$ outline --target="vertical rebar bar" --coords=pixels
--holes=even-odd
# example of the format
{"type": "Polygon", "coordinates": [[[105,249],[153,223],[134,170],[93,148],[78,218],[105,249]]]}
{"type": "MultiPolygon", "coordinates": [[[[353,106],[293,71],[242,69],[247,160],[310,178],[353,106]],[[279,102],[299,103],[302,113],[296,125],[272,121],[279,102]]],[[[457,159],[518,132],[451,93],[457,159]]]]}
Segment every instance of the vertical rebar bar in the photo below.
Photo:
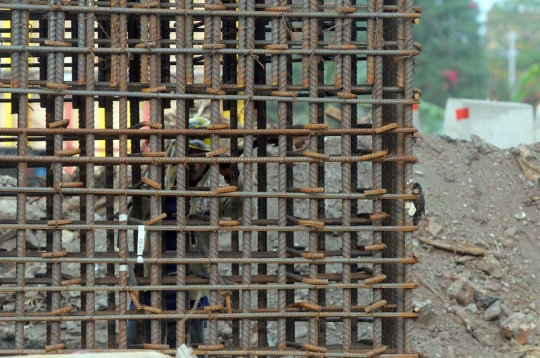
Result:
{"type": "MultiPolygon", "coordinates": [[[[279,91],[286,91],[287,79],[287,75],[286,60],[285,56],[272,56],[272,80],[273,84],[277,84],[279,91]]],[[[278,19],[272,18],[272,42],[275,44],[286,44],[286,39],[285,19],[278,19]]],[[[278,321],[277,343],[278,349],[283,350],[286,348],[287,335],[286,328],[286,319],[281,317],[278,321]]],[[[287,192],[287,165],[284,163],[278,163],[278,192],[283,193],[287,192]]],[[[287,107],[285,102],[278,102],[278,129],[285,129],[287,125],[287,107]]],[[[278,225],[283,226],[287,226],[286,211],[287,200],[284,198],[278,198],[278,225]]],[[[286,258],[287,236],[286,232],[278,232],[278,257],[282,258],[286,258]]],[[[283,157],[287,157],[287,137],[281,134],[278,138],[278,156],[283,157]]],[[[278,290],[278,307],[280,315],[285,313],[287,290],[278,290]]],[[[278,267],[278,284],[287,284],[286,271],[286,265],[280,264],[278,267]]],[[[274,0],[274,6],[283,6],[287,4],[286,0],[274,0]]]]}
{"type": "MultiPolygon", "coordinates": [[[[85,89],[89,91],[94,90],[95,81],[94,72],[94,58],[92,53],[86,54],[86,75],[85,73],[86,84],[85,89]]],[[[86,36],[85,41],[85,46],[89,48],[94,48],[94,16],[90,14],[84,17],[86,21],[84,32],[86,36]]],[[[86,108],[86,128],[91,129],[95,127],[94,106],[94,100],[93,96],[85,96],[86,108]]],[[[86,225],[95,225],[95,196],[89,193],[86,198],[86,225]]],[[[86,349],[95,349],[96,344],[95,339],[95,321],[88,321],[86,324],[86,349]]],[[[87,259],[95,257],[95,231],[89,230],[86,236],[86,247],[85,251],[87,259]]],[[[92,190],[95,186],[95,165],[91,162],[86,165],[86,187],[92,190]]],[[[95,292],[89,290],[86,294],[86,314],[91,315],[95,314],[95,292]]],[[[95,157],[95,143],[93,134],[86,134],[86,156],[90,158],[95,157]]],[[[86,286],[91,287],[95,285],[95,264],[86,264],[86,286]]],[[[87,6],[94,6],[94,0],[87,0],[87,6]]]]}
{"type": "MultiPolygon", "coordinates": [[[[254,103],[249,98],[255,94],[255,84],[254,61],[253,55],[249,54],[245,56],[245,93],[248,99],[244,104],[244,128],[249,129],[254,129],[254,103]]],[[[255,22],[253,17],[249,17],[244,21],[245,27],[240,29],[239,35],[244,38],[246,49],[255,49],[255,22]]],[[[250,193],[253,189],[253,182],[252,163],[245,163],[243,168],[244,190],[250,193]]],[[[243,320],[242,325],[242,340],[241,345],[243,349],[249,350],[251,338],[251,320],[243,320]]],[[[243,244],[243,258],[251,258],[252,246],[252,231],[244,231],[242,236],[243,244]]],[[[243,211],[243,222],[251,226],[253,216],[252,199],[244,200],[243,211]]],[[[244,135],[244,155],[246,158],[253,157],[253,135],[244,135]]],[[[242,312],[247,313],[251,312],[251,291],[245,289],[242,293],[242,312]]],[[[244,264],[242,267],[242,283],[246,285],[251,285],[251,264],[244,264]]],[[[255,11],[255,0],[240,0],[241,7],[248,11],[255,11]]]]}
{"type": "MultiPolygon", "coordinates": [[[[404,61],[404,98],[408,99],[414,96],[413,90],[414,58],[406,58],[404,61]]],[[[412,319],[405,319],[403,330],[404,342],[404,347],[402,347],[403,353],[409,353],[412,347],[413,339],[413,323],[412,319]]],[[[414,49],[413,38],[413,21],[407,18],[404,22],[404,49],[414,49]]],[[[405,164],[404,185],[403,192],[407,193],[412,191],[413,171],[413,164],[405,164]]],[[[405,233],[404,242],[404,257],[411,257],[413,254],[413,233],[405,233]]],[[[411,312],[413,309],[413,294],[412,290],[408,289],[404,293],[404,303],[403,312],[411,312]]],[[[403,127],[413,127],[413,111],[412,106],[404,106],[404,116],[403,127]]],[[[414,139],[410,134],[404,137],[405,155],[413,155],[414,139]]],[[[407,283],[413,281],[412,265],[406,265],[404,269],[404,275],[403,282],[407,283]]],[[[404,0],[403,12],[413,12],[413,0],[404,0]]],[[[405,218],[404,225],[413,225],[413,218],[405,212],[405,218]]]]}
{"type": "MultiPolygon", "coordinates": [[[[319,77],[318,55],[311,55],[306,57],[303,64],[307,71],[303,71],[303,85],[309,85],[309,96],[314,98],[318,97],[319,77]]],[[[303,29],[303,36],[308,39],[303,44],[310,50],[318,48],[318,20],[315,18],[310,18],[305,21],[303,29]]],[[[317,317],[311,317],[308,323],[308,343],[318,347],[319,341],[319,323],[317,317]]],[[[318,179],[319,163],[313,162],[309,164],[309,188],[316,188],[319,186],[318,179]]],[[[314,125],[318,124],[320,106],[316,103],[310,103],[309,108],[309,124],[314,125]]],[[[317,199],[309,199],[309,219],[313,221],[318,221],[319,208],[317,199]]],[[[319,233],[316,231],[309,231],[309,245],[308,252],[313,253],[318,252],[318,237],[319,233]]],[[[318,0],[309,0],[304,3],[304,11],[311,12],[318,12],[318,0]]],[[[309,304],[318,305],[318,290],[310,288],[308,296],[309,304]]],[[[318,136],[310,136],[308,145],[311,152],[318,152],[318,136]]],[[[309,278],[316,279],[318,272],[318,265],[314,264],[309,264],[309,278]]]]}
{"type": "MultiPolygon", "coordinates": [[[[372,99],[382,99],[383,95],[383,58],[379,56],[374,57],[373,76],[373,80],[372,99]]],[[[377,18],[374,25],[369,26],[372,32],[368,31],[368,35],[372,37],[368,42],[369,49],[380,49],[383,32],[383,24],[382,19],[377,18]]],[[[382,163],[374,162],[372,165],[372,186],[373,190],[382,189],[382,163]]],[[[373,323],[373,344],[375,349],[382,347],[382,318],[375,317],[373,323]]],[[[372,127],[377,128],[381,127],[383,123],[382,112],[383,106],[375,103],[372,107],[372,127]]],[[[368,3],[368,11],[373,12],[383,12],[383,0],[374,0],[368,3]]],[[[382,150],[382,134],[374,134],[372,141],[372,148],[373,152],[378,152],[382,150]]],[[[372,209],[374,213],[382,213],[382,201],[378,198],[374,198],[372,209]]],[[[382,244],[382,233],[374,230],[373,235],[373,245],[382,244]]],[[[378,302],[382,300],[382,289],[373,289],[373,302],[378,302]]],[[[377,276],[382,275],[382,268],[380,264],[374,264],[373,271],[373,276],[377,276]]],[[[374,258],[382,258],[382,252],[377,250],[374,254],[374,258]]],[[[382,225],[382,220],[374,220],[372,225],[377,226],[382,225]]],[[[368,77],[370,74],[369,59],[368,61],[368,77]]]]}
{"type": "MultiPolygon", "coordinates": [[[[153,39],[149,32],[149,15],[140,15],[140,42],[143,47],[147,45],[150,46],[150,44],[153,39]]],[[[140,83],[149,83],[149,64],[149,55],[141,54],[140,57],[141,70],[140,71],[140,83]]],[[[145,5],[149,7],[149,0],[141,0],[141,4],[145,5]]]]}
{"type": "MultiPolygon", "coordinates": [[[[13,39],[11,43],[22,46],[28,46],[29,38],[29,15],[28,11],[15,11],[13,15],[12,25],[13,31],[13,39]]],[[[19,66],[18,70],[12,71],[12,87],[19,88],[28,88],[28,53],[23,52],[21,53],[14,53],[12,57],[12,63],[19,66]]],[[[28,95],[20,95],[18,102],[18,128],[28,128],[28,95]]],[[[27,208],[27,196],[24,192],[17,195],[17,224],[26,224],[27,208]]],[[[24,322],[16,322],[15,327],[15,349],[22,351],[25,345],[24,334],[25,333],[24,322]]],[[[17,257],[26,257],[26,230],[17,230],[17,257]]],[[[27,186],[27,168],[28,166],[26,162],[19,162],[17,170],[17,186],[22,187],[27,186]]],[[[22,290],[16,293],[15,310],[15,314],[18,316],[24,315],[25,309],[25,294],[22,290]]],[[[16,263],[16,272],[17,286],[22,287],[26,286],[25,277],[26,268],[24,263],[16,263]]],[[[28,153],[28,140],[25,134],[18,135],[18,156],[26,156],[28,153]]],[[[27,0],[22,1],[27,4],[27,0]]]]}
{"type": "MultiPolygon", "coordinates": [[[[152,52],[149,56],[149,88],[156,88],[160,85],[161,79],[160,62],[161,64],[160,55],[152,52]]],[[[158,15],[148,15],[148,41],[155,47],[160,48],[160,29],[158,15]]],[[[150,253],[152,258],[157,258],[161,256],[162,249],[161,232],[151,231],[149,235],[150,237],[150,253]]],[[[150,123],[161,124],[161,101],[155,97],[150,100],[150,123]]],[[[151,340],[150,344],[162,344],[161,321],[152,319],[150,336],[151,340]]],[[[160,215],[161,207],[161,197],[155,196],[150,196],[150,218],[154,218],[160,215]]],[[[161,284],[161,267],[157,264],[151,264],[150,271],[151,285],[156,286],[161,284]]],[[[162,169],[161,165],[153,164],[149,166],[150,179],[161,184],[161,173],[162,169]]],[[[161,141],[158,135],[151,134],[150,139],[150,152],[157,152],[161,150],[161,141]]],[[[152,307],[160,308],[162,300],[162,291],[151,291],[151,297],[150,301],[152,307]]]]}
{"type": "MultiPolygon", "coordinates": [[[[405,181],[405,165],[396,162],[393,166],[395,173],[395,177],[393,185],[394,189],[397,193],[404,193],[408,192],[405,181]]],[[[397,318],[395,327],[396,331],[396,340],[395,345],[398,353],[404,353],[405,343],[405,318],[397,318]]],[[[405,47],[405,36],[404,19],[396,19],[393,33],[397,40],[397,48],[402,51],[405,47]]],[[[404,71],[405,59],[396,58],[395,73],[396,86],[404,87],[404,71]]],[[[400,257],[405,257],[405,237],[406,233],[396,233],[392,239],[397,247],[395,256],[400,257]]],[[[393,225],[406,225],[404,203],[399,202],[395,202],[395,212],[393,225]]],[[[404,105],[396,105],[394,115],[396,123],[401,127],[404,127],[404,105]]],[[[394,142],[396,153],[401,155],[405,155],[404,139],[404,135],[397,135],[394,142]]],[[[396,292],[396,308],[398,312],[404,312],[404,290],[399,288],[396,292]]],[[[405,265],[396,265],[396,276],[395,278],[397,282],[404,282],[405,278],[405,265]]],[[[397,0],[398,11],[403,12],[404,8],[404,1],[397,0]]],[[[394,96],[398,99],[403,99],[403,93],[398,93],[394,96]]],[[[387,66],[392,66],[388,63],[387,66]]]]}
{"type": "MultiPolygon", "coordinates": [[[[86,47],[86,18],[86,14],[79,13],[77,16],[77,43],[78,47],[86,47]]],[[[78,83],[86,88],[87,80],[87,54],[78,54],[78,60],[77,75],[78,83]]],[[[85,97],[81,97],[79,101],[78,120],[79,128],[87,128],[87,108],[88,102],[85,97]]],[[[87,195],[81,195],[80,200],[80,208],[79,210],[80,220],[86,222],[87,195]]],[[[81,230],[80,237],[79,249],[82,254],[86,251],[86,243],[88,232],[81,230]]],[[[85,187],[87,186],[87,174],[86,176],[87,165],[80,165],[79,170],[79,178],[85,187]]],[[[81,137],[79,141],[79,147],[81,154],[88,157],[87,144],[87,137],[81,137]]],[[[86,340],[87,324],[83,323],[81,326],[81,349],[86,349],[86,340]]],[[[80,304],[81,310],[86,310],[86,303],[88,294],[81,294],[81,302],[80,304]]],[[[86,273],[87,265],[80,265],[81,272],[80,273],[80,278],[86,278],[86,273]]],[[[86,6],[86,0],[78,0],[78,6],[86,6]]]]}
{"type": "MultiPolygon", "coordinates": [[[[187,55],[179,54],[176,57],[176,79],[175,92],[180,94],[185,93],[186,82],[188,82],[187,55]]],[[[187,46],[186,31],[186,24],[190,21],[187,16],[176,16],[176,47],[181,48],[187,46]]],[[[181,129],[186,128],[186,101],[179,98],[176,102],[176,119],[175,124],[176,128],[181,129]]],[[[184,197],[177,197],[176,208],[177,211],[176,222],[178,226],[185,226],[187,217],[186,212],[186,201],[184,197]]],[[[178,231],[176,238],[176,256],[182,258],[186,256],[186,233],[178,231]]],[[[182,191],[187,189],[186,180],[186,167],[182,165],[176,165],[177,188],[182,191]]],[[[185,326],[181,320],[177,320],[176,329],[176,346],[180,348],[180,345],[187,342],[185,326]]],[[[176,309],[178,313],[184,314],[186,307],[186,303],[187,291],[178,291],[176,298],[176,309]]],[[[177,157],[186,157],[186,138],[184,135],[176,136],[176,151],[177,157]]],[[[179,287],[185,284],[186,274],[186,265],[177,265],[176,270],[176,283],[179,287]]],[[[186,0],[176,0],[176,9],[182,9],[186,8],[186,0]]]]}
{"type": "MultiPolygon", "coordinates": [[[[127,54],[120,54],[119,58],[118,79],[119,91],[124,92],[128,91],[128,58],[127,54]]],[[[121,49],[128,49],[127,15],[121,14],[116,19],[118,22],[117,26],[119,34],[118,44],[121,49]]],[[[118,101],[119,111],[119,128],[128,128],[128,108],[127,97],[121,96],[118,101]]],[[[118,255],[122,258],[127,258],[129,252],[127,231],[118,230],[118,255]]],[[[121,319],[118,324],[118,347],[121,349],[127,349],[127,321],[121,319]]],[[[127,199],[125,196],[119,196],[119,220],[120,224],[127,224],[127,212],[128,214],[127,199]]],[[[120,164],[118,172],[119,177],[118,186],[121,189],[127,189],[128,185],[128,168],[126,164],[120,164]]],[[[119,292],[119,313],[124,315],[127,311],[128,295],[126,291],[119,292]]],[[[127,135],[119,135],[119,157],[127,157],[127,135]]],[[[128,272],[125,270],[118,270],[119,286],[128,286],[128,272]]],[[[118,6],[121,8],[127,8],[127,0],[118,0],[118,6]]]]}
{"type": "MultiPolygon", "coordinates": [[[[210,55],[205,57],[205,69],[208,69],[208,73],[205,72],[205,83],[215,92],[220,91],[220,64],[221,56],[215,52],[210,55]]],[[[221,44],[220,34],[221,32],[221,18],[218,16],[208,16],[204,18],[205,24],[205,34],[204,43],[209,45],[214,48],[221,44]]],[[[220,207],[220,201],[218,197],[212,197],[210,200],[210,225],[218,226],[220,207]]],[[[212,99],[210,105],[210,121],[213,125],[221,123],[220,101],[216,99],[212,99]]],[[[217,164],[210,164],[210,190],[215,192],[219,185],[219,169],[217,164]]],[[[210,231],[210,258],[218,257],[219,250],[218,231],[210,231]]],[[[218,344],[218,321],[211,320],[208,325],[209,331],[208,344],[213,345],[218,344]]],[[[210,279],[209,283],[214,285],[219,283],[219,275],[218,264],[210,264],[210,279]]],[[[213,135],[211,139],[211,151],[217,151],[220,146],[220,139],[219,135],[213,135]]],[[[210,305],[218,305],[219,294],[217,290],[210,290],[210,305]]],[[[221,5],[221,0],[206,0],[205,4],[210,5],[221,5]]]]}
{"type": "MultiPolygon", "coordinates": [[[[268,190],[268,186],[267,165],[260,162],[257,166],[257,191],[263,192],[268,190]]],[[[257,129],[263,129],[267,127],[267,109],[266,102],[259,101],[255,103],[257,118],[257,129]]],[[[257,85],[266,84],[266,56],[259,56],[260,60],[255,65],[255,81],[257,85]]],[[[266,320],[258,320],[258,346],[268,346],[268,325],[266,320]]],[[[255,40],[266,40],[266,29],[267,19],[255,19],[255,40]]],[[[257,205],[258,219],[266,220],[268,217],[268,203],[266,198],[257,198],[257,205]]],[[[258,240],[258,246],[257,251],[264,252],[268,251],[268,233],[263,231],[257,232],[258,240]]],[[[264,157],[268,156],[266,138],[263,136],[257,136],[257,156],[264,157]]],[[[259,290],[257,294],[258,308],[265,309],[268,307],[268,290],[259,290]]],[[[257,267],[257,275],[268,275],[268,266],[260,263],[257,267]]],[[[256,0],[256,4],[263,4],[265,0],[256,0]]]]}
{"type": "MultiPolygon", "coordinates": [[[[341,81],[343,93],[347,95],[352,93],[351,56],[341,56],[342,77],[341,81]]],[[[351,163],[341,163],[342,187],[342,192],[348,194],[352,192],[352,171],[351,163]]],[[[350,318],[343,318],[343,324],[342,328],[343,336],[343,351],[348,353],[352,348],[352,340],[351,333],[352,327],[350,318]]],[[[341,44],[345,46],[350,44],[351,40],[351,19],[341,20],[341,44]]],[[[343,104],[341,121],[342,127],[348,129],[352,127],[352,105],[348,104],[343,104]]],[[[350,232],[342,232],[342,256],[347,259],[351,257],[352,244],[350,232]]],[[[351,225],[351,210],[352,200],[343,200],[342,205],[343,210],[342,219],[342,225],[347,226],[351,225]]],[[[351,135],[344,134],[341,139],[341,156],[352,156],[351,139],[351,135]]],[[[343,313],[351,312],[352,302],[352,293],[350,289],[343,289],[343,313]]],[[[347,284],[351,282],[351,265],[347,264],[342,266],[343,283],[347,284]]],[[[342,0],[342,7],[351,7],[351,0],[342,0]]]]}
{"type": "MultiPolygon", "coordinates": [[[[49,82],[59,85],[63,84],[64,80],[64,53],[58,52],[50,55],[49,62],[49,82]]],[[[56,12],[50,21],[49,26],[49,40],[61,42],[64,40],[64,24],[65,16],[63,12],[56,12]]],[[[64,98],[61,94],[54,96],[54,122],[59,122],[63,120],[64,102],[64,98]]],[[[62,203],[62,195],[59,193],[53,195],[53,220],[63,220],[62,203]]],[[[62,183],[63,175],[63,163],[53,163],[53,186],[58,189],[62,183]]],[[[53,322],[51,326],[51,345],[61,344],[61,335],[60,322],[53,322]]],[[[62,230],[54,230],[53,237],[52,251],[57,252],[62,250],[62,230]]],[[[52,267],[52,286],[59,286],[62,279],[61,277],[62,269],[61,265],[57,264],[52,267]]],[[[54,139],[54,150],[56,156],[63,148],[63,134],[55,134],[54,139]]],[[[53,310],[61,308],[61,296],[60,292],[53,292],[51,300],[51,309],[53,310]]],[[[59,1],[51,0],[51,5],[56,5],[60,3],[59,1]]]]}

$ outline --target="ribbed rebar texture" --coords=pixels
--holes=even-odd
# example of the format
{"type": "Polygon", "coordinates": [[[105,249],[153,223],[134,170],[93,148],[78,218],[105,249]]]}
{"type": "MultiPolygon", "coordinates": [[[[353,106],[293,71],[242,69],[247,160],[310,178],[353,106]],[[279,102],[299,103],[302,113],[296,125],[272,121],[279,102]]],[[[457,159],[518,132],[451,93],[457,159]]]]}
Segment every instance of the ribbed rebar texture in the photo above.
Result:
{"type": "Polygon", "coordinates": [[[418,287],[411,270],[418,259],[413,250],[413,177],[415,129],[412,124],[412,106],[418,103],[413,85],[413,61],[421,46],[413,42],[413,26],[421,11],[411,0],[207,0],[141,1],[113,0],[7,0],[0,3],[1,57],[0,111],[16,115],[0,119],[0,170],[15,172],[17,185],[0,187],[0,202],[12,205],[17,215],[0,220],[1,243],[0,252],[0,295],[15,301],[0,308],[0,322],[13,332],[12,343],[4,337],[0,355],[47,353],[157,351],[172,354],[183,342],[193,347],[196,356],[263,357],[296,356],[418,358],[422,355],[412,351],[412,324],[418,314],[412,304],[413,290],[418,287]],[[206,124],[193,127],[193,117],[206,117],[206,124]],[[3,154],[4,145],[17,149],[3,154]]]}

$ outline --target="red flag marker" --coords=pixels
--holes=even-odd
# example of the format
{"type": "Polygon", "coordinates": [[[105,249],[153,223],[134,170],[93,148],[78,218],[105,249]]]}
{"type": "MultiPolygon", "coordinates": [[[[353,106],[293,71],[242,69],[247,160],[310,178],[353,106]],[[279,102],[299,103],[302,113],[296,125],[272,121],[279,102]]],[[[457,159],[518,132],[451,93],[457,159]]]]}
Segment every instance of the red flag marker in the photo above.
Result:
{"type": "Polygon", "coordinates": [[[464,120],[469,119],[469,108],[465,107],[467,108],[461,108],[456,110],[456,120],[461,121],[459,120],[464,120]]]}

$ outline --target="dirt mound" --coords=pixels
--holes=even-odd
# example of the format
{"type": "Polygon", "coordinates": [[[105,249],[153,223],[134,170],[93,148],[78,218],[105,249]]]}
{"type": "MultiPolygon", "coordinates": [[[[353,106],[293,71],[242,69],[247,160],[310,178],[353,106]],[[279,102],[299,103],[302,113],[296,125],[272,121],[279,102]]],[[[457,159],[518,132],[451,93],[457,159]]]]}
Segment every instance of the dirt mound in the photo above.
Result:
{"type": "Polygon", "coordinates": [[[432,357],[510,357],[517,348],[511,346],[519,343],[536,345],[536,325],[538,321],[538,284],[540,245],[538,206],[540,199],[538,185],[525,177],[518,162],[520,152],[516,149],[502,150],[483,143],[478,137],[474,142],[455,141],[428,134],[416,144],[415,153],[421,160],[415,167],[415,180],[422,184],[426,200],[426,214],[420,230],[415,236],[415,249],[421,256],[421,263],[415,267],[416,280],[423,285],[416,293],[416,304],[424,308],[421,320],[415,324],[415,335],[419,349],[432,357]],[[473,245],[486,249],[488,253],[482,256],[463,255],[437,249],[422,242],[424,237],[450,246],[473,245]]]}

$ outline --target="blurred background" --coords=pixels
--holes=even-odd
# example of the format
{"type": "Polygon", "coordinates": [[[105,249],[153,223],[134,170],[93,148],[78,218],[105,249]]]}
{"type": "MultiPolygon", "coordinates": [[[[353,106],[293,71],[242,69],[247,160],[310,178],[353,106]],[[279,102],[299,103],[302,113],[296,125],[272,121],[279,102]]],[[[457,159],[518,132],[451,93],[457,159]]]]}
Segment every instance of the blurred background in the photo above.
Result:
{"type": "MultiPolygon", "coordinates": [[[[414,86],[423,91],[420,105],[414,106],[415,124],[421,131],[447,135],[453,138],[470,139],[471,134],[477,134],[492,144],[505,148],[522,144],[531,144],[540,141],[540,60],[540,0],[415,0],[415,5],[422,7],[422,19],[414,28],[414,41],[422,45],[423,51],[415,59],[415,73],[414,86]],[[509,130],[514,135],[508,139],[509,130]]],[[[5,102],[0,103],[0,127],[17,127],[16,117],[11,112],[9,94],[1,94],[5,102]]],[[[340,107],[326,104],[325,109],[326,119],[330,127],[340,127],[340,107]]],[[[308,103],[293,103],[294,123],[308,123],[308,103]]],[[[33,101],[30,113],[30,126],[44,127],[44,110],[33,101]]],[[[325,65],[325,84],[330,85],[334,82],[334,61],[328,61],[325,65]]],[[[268,124],[277,123],[277,102],[268,102],[268,124]]],[[[4,58],[0,67],[0,78],[6,81],[10,79],[9,58],[4,58]]],[[[365,60],[359,58],[357,84],[364,84],[366,75],[365,60]]],[[[358,106],[358,120],[369,122],[370,106],[358,106]]],[[[293,84],[301,83],[301,63],[296,61],[293,65],[293,84]]],[[[96,128],[104,128],[104,109],[96,107],[96,128]]],[[[66,102],[65,115],[73,120],[70,126],[76,126],[76,109],[72,112],[71,103],[66,102]]],[[[0,143],[0,151],[16,150],[15,142],[0,143]]],[[[141,103],[141,120],[148,120],[148,103],[141,103]]],[[[197,80],[202,83],[202,65],[195,68],[197,80]]],[[[30,79],[40,79],[36,68],[31,68],[30,79]]],[[[103,152],[104,144],[98,141],[96,149],[99,156],[103,152]]],[[[358,31],[357,41],[365,41],[365,31],[358,31]]],[[[333,41],[333,31],[324,34],[325,41],[333,41]]],[[[8,21],[0,21],[0,28],[8,29],[10,25],[8,21]]],[[[2,41],[7,44],[10,40],[3,31],[2,41]]],[[[71,81],[71,73],[66,70],[65,81],[71,81]]],[[[301,40],[301,33],[294,33],[295,40],[301,40]]],[[[267,81],[271,80],[271,73],[267,70],[267,81]]],[[[168,113],[174,113],[174,102],[168,113]]],[[[240,116],[243,104],[239,103],[240,116]]],[[[40,149],[40,144],[36,142],[36,149],[40,149]]],[[[228,113],[223,113],[225,120],[228,113]]]]}
{"type": "Polygon", "coordinates": [[[447,99],[451,97],[527,103],[537,109],[540,99],[540,0],[454,0],[450,1],[436,0],[416,0],[416,4],[422,7],[422,23],[415,27],[415,40],[423,45],[423,51],[416,59],[415,86],[423,90],[422,102],[419,107],[422,131],[440,133],[443,128],[444,109],[447,99]]]}

